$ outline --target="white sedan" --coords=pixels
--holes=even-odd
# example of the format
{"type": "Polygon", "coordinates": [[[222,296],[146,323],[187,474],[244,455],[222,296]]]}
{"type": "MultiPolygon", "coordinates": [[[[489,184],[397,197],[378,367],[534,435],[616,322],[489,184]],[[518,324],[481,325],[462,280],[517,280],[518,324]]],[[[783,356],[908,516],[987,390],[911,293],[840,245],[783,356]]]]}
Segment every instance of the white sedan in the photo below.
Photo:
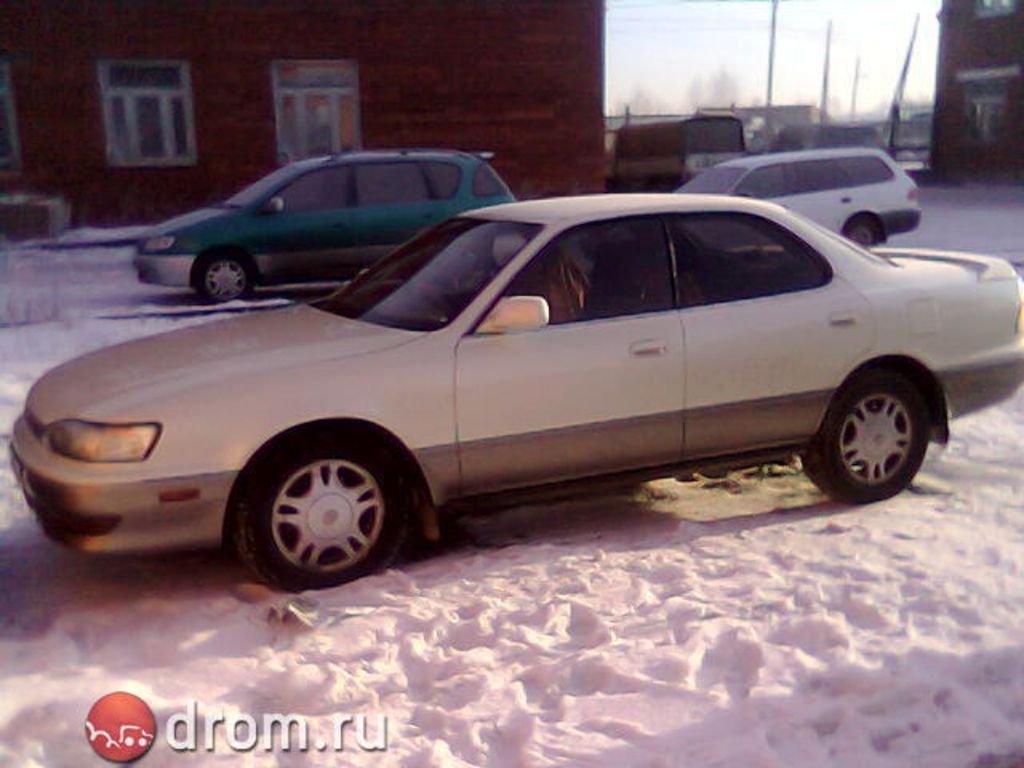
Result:
{"type": "Polygon", "coordinates": [[[258,575],[287,589],[322,588],[386,567],[410,532],[436,535],[438,511],[611,478],[633,481],[713,464],[738,466],[801,454],[810,477],[831,497],[854,504],[882,500],[908,487],[931,440],[946,441],[949,418],[1008,398],[1024,379],[1024,288],[1008,262],[978,255],[902,251],[875,255],[773,204],[725,197],[634,195],[566,198],[505,205],[460,216],[422,234],[328,299],[139,340],[87,355],[47,373],[32,389],[11,443],[16,471],[44,529],[56,538],[89,550],[141,550],[232,542],[258,575]]]}

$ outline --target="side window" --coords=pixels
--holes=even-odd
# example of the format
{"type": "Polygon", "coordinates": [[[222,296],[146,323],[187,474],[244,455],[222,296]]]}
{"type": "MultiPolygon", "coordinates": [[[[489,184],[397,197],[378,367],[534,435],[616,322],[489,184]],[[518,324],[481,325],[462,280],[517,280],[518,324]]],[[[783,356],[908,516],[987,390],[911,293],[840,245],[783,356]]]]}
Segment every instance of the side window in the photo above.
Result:
{"type": "Polygon", "coordinates": [[[290,184],[278,194],[284,201],[284,211],[290,213],[313,212],[347,207],[351,198],[351,169],[348,165],[309,172],[290,184]]]}
{"type": "Polygon", "coordinates": [[[851,186],[859,186],[880,183],[891,180],[894,176],[893,171],[880,159],[876,157],[850,157],[839,159],[838,164],[849,180],[851,186]]]}
{"type": "Polygon", "coordinates": [[[821,257],[798,239],[774,224],[758,217],[744,214],[708,213],[671,217],[669,227],[677,254],[681,292],[688,306],[706,305],[775,295],[814,288],[825,284],[831,279],[831,269],[821,257]]]}
{"type": "Polygon", "coordinates": [[[453,163],[436,161],[427,161],[420,164],[427,178],[430,189],[431,197],[435,199],[450,199],[457,193],[461,178],[461,171],[458,165],[453,163]]]}
{"type": "Polygon", "coordinates": [[[506,291],[506,295],[527,295],[544,297],[549,304],[551,325],[667,310],[674,306],[669,253],[662,224],[659,218],[631,218],[580,226],[562,234],[533,259],[516,277],[506,291]]]}
{"type": "Polygon", "coordinates": [[[509,190],[501,179],[493,169],[486,163],[482,162],[477,168],[474,174],[473,187],[473,194],[478,197],[489,197],[509,194],[509,190]]]}
{"type": "Polygon", "coordinates": [[[769,199],[787,194],[784,169],[782,165],[773,165],[752,170],[740,183],[736,189],[736,194],[761,199],[769,199]]]}
{"type": "Polygon", "coordinates": [[[813,160],[794,163],[791,167],[794,180],[792,194],[801,194],[822,191],[850,186],[849,181],[837,162],[832,160],[813,160]]]}
{"type": "Polygon", "coordinates": [[[417,162],[393,162],[391,163],[365,163],[356,166],[356,182],[357,206],[367,206],[402,204],[425,202],[430,199],[426,178],[417,162]]]}

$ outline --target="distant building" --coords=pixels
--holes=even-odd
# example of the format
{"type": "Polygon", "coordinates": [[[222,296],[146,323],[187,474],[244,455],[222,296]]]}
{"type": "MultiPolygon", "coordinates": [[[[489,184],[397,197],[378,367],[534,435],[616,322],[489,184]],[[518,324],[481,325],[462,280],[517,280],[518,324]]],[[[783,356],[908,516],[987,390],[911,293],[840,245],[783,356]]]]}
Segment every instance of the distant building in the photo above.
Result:
{"type": "Polygon", "coordinates": [[[954,176],[973,176],[977,175],[1024,178],[1024,0],[945,0],[940,14],[941,34],[931,164],[939,174],[954,176]]]}
{"type": "Polygon", "coordinates": [[[168,2],[164,0],[22,0],[0,3],[0,190],[58,194],[70,200],[75,221],[112,222],[155,219],[222,198],[288,160],[353,148],[429,146],[495,152],[494,164],[520,196],[600,190],[603,183],[603,3],[599,0],[518,0],[514,3],[477,0],[315,0],[168,2]]]}

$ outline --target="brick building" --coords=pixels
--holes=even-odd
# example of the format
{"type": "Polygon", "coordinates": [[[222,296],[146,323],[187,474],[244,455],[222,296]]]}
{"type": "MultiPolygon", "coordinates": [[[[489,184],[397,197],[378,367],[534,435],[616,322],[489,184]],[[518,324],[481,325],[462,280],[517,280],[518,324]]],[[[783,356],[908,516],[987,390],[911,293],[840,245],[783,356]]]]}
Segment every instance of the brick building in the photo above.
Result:
{"type": "Polygon", "coordinates": [[[23,0],[0,4],[0,191],[28,191],[62,195],[71,202],[74,220],[93,223],[151,220],[219,199],[289,159],[358,147],[426,146],[495,151],[494,164],[520,197],[599,190],[603,182],[603,2],[596,0],[134,0],[23,0]]]}
{"type": "Polygon", "coordinates": [[[941,33],[932,158],[933,167],[942,175],[1024,178],[1024,0],[945,0],[940,15],[941,33]]]}

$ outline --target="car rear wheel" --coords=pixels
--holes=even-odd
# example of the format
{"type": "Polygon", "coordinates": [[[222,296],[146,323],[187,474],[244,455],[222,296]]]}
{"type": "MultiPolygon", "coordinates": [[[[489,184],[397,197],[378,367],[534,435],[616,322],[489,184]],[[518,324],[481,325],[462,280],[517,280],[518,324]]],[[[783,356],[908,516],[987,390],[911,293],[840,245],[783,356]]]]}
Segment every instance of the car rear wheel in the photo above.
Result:
{"type": "Polygon", "coordinates": [[[219,302],[229,301],[250,295],[254,287],[255,277],[253,270],[244,256],[232,253],[219,253],[203,257],[197,265],[193,275],[193,288],[208,300],[219,302]]]}
{"type": "Polygon", "coordinates": [[[857,378],[838,393],[829,408],[819,433],[812,442],[804,458],[805,472],[826,494],[837,500],[855,503],[869,503],[891,497],[909,486],[920,467],[926,452],[930,429],[927,406],[922,396],[912,384],[900,375],[886,371],[869,371],[857,378]]]}
{"type": "Polygon", "coordinates": [[[864,247],[868,247],[883,242],[883,236],[880,226],[872,216],[862,214],[853,217],[844,225],[842,233],[846,238],[864,247]]]}
{"type": "Polygon", "coordinates": [[[398,467],[387,452],[374,446],[321,436],[291,445],[292,451],[275,450],[248,473],[251,480],[241,494],[240,506],[235,515],[235,544],[243,561],[264,580],[288,590],[318,589],[343,583],[382,569],[394,560],[406,535],[408,506],[396,474],[398,467]]]}

